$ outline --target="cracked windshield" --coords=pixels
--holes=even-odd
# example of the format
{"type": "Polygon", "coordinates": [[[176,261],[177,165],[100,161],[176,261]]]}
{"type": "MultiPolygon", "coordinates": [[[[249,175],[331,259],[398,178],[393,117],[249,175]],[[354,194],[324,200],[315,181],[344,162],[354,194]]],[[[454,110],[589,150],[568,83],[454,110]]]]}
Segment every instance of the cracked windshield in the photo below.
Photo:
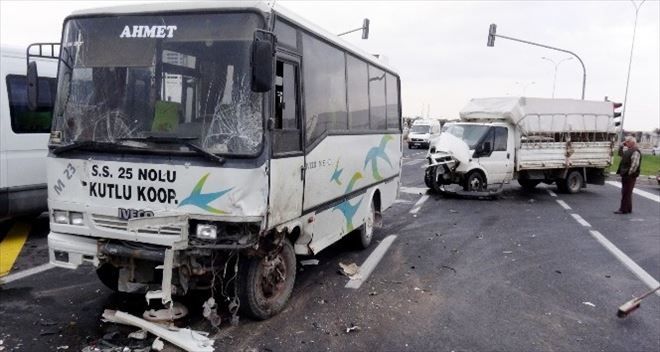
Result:
{"type": "Polygon", "coordinates": [[[255,154],[259,149],[262,139],[262,95],[251,91],[250,82],[250,47],[253,34],[260,21],[255,14],[236,14],[163,16],[129,16],[110,18],[91,18],[70,20],[65,25],[56,114],[53,130],[60,133],[63,145],[79,142],[113,143],[131,147],[179,151],[183,142],[192,143],[212,153],[246,155],[255,154]]]}

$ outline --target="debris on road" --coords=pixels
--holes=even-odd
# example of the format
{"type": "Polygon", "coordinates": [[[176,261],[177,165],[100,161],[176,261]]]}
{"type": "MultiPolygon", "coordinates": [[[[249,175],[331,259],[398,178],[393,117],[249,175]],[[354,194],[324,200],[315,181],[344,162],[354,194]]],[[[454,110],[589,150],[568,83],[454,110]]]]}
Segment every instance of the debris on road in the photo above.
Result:
{"type": "Polygon", "coordinates": [[[453,271],[455,273],[457,273],[456,269],[450,266],[444,265],[442,265],[441,268],[447,269],[453,271]]]}
{"type": "Polygon", "coordinates": [[[449,209],[449,212],[452,213],[457,213],[459,212],[453,209],[449,209]]]}
{"type": "Polygon", "coordinates": [[[160,338],[156,338],[152,344],[151,348],[155,351],[162,351],[164,348],[164,344],[160,338]]]}
{"type": "Polygon", "coordinates": [[[163,322],[176,320],[185,317],[188,313],[188,309],[182,303],[176,302],[169,307],[157,310],[153,309],[148,310],[143,313],[143,318],[149,321],[154,322],[163,322]]]}
{"type": "Polygon", "coordinates": [[[591,303],[592,302],[584,301],[586,302],[582,302],[582,304],[592,307],[596,307],[595,304],[591,303]]]}
{"type": "Polygon", "coordinates": [[[360,329],[361,328],[353,323],[352,322],[350,326],[346,328],[346,333],[349,333],[353,331],[359,331],[360,329]]]}
{"type": "Polygon", "coordinates": [[[510,251],[504,251],[501,253],[506,254],[511,254],[514,252],[510,251]]]}
{"type": "Polygon", "coordinates": [[[351,279],[359,279],[358,275],[357,274],[359,270],[359,266],[355,263],[345,264],[341,262],[340,261],[339,265],[341,269],[341,273],[351,279]]]}
{"type": "Polygon", "coordinates": [[[308,259],[306,260],[302,260],[300,261],[301,265],[306,266],[311,266],[320,264],[318,259],[308,259]]]}
{"type": "Polygon", "coordinates": [[[128,336],[129,338],[138,340],[142,340],[146,339],[147,335],[147,333],[145,330],[141,329],[130,333],[128,336]]]}
{"type": "Polygon", "coordinates": [[[69,346],[67,345],[64,345],[56,347],[56,350],[68,350],[69,348],[69,346]]]}
{"type": "Polygon", "coordinates": [[[214,351],[213,346],[214,340],[210,339],[202,333],[194,331],[188,328],[181,328],[167,327],[142,319],[130,314],[121,311],[105,310],[102,316],[106,321],[122,324],[135,326],[145,330],[187,351],[211,352],[214,351]]]}

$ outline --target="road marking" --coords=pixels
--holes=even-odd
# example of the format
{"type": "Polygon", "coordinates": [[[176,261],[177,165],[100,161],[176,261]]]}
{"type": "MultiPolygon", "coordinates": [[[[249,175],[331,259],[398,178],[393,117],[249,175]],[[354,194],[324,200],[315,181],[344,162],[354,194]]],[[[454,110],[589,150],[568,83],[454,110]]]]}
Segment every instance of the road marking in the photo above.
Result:
{"type": "Polygon", "coordinates": [[[560,206],[566,210],[571,210],[571,208],[568,204],[563,201],[564,200],[557,199],[556,201],[560,206]]]}
{"type": "Polygon", "coordinates": [[[408,200],[399,199],[395,199],[393,203],[396,204],[408,204],[412,202],[408,200]]]}
{"type": "Polygon", "coordinates": [[[547,192],[551,195],[549,196],[556,197],[557,197],[557,194],[553,192],[554,191],[548,189],[547,192]]]}
{"type": "Polygon", "coordinates": [[[355,279],[350,279],[344,287],[347,288],[358,289],[368,278],[378,264],[384,256],[387,251],[393,242],[397,237],[397,235],[389,235],[381,241],[381,242],[376,248],[369,256],[360,267],[358,271],[355,276],[355,279]]]}
{"type": "Polygon", "coordinates": [[[571,213],[571,216],[580,224],[585,227],[591,227],[591,225],[584,219],[578,214],[574,213],[571,213]]]}
{"type": "Polygon", "coordinates": [[[412,194],[424,194],[426,193],[428,189],[427,188],[417,187],[407,187],[404,186],[400,187],[400,192],[412,194]]]}
{"type": "Polygon", "coordinates": [[[405,163],[402,165],[407,166],[414,165],[425,161],[425,159],[415,159],[413,160],[405,163]]]}
{"type": "Polygon", "coordinates": [[[421,208],[421,207],[423,204],[429,197],[428,195],[423,195],[415,204],[411,210],[410,211],[411,214],[416,214],[421,208]]]}
{"type": "MultiPolygon", "coordinates": [[[[649,274],[624,253],[613,244],[598,231],[594,230],[589,230],[590,234],[623,264],[636,276],[651,289],[654,289],[660,286],[660,283],[649,274]]],[[[660,297],[660,291],[655,293],[660,297]]]]}
{"type": "MultiPolygon", "coordinates": [[[[636,194],[645,198],[649,199],[658,203],[660,203],[660,196],[640,189],[634,188],[633,191],[636,194]]],[[[613,181],[606,181],[607,184],[620,188],[622,187],[620,183],[613,181]]]]}
{"type": "Polygon", "coordinates": [[[6,276],[11,270],[21,250],[27,239],[31,228],[30,224],[22,222],[16,222],[10,229],[6,237],[0,243],[0,277],[6,276]]]}
{"type": "Polygon", "coordinates": [[[17,272],[6,276],[0,279],[0,284],[7,284],[11,282],[25,278],[39,273],[55,268],[55,266],[49,263],[45,263],[36,267],[17,272]]]}

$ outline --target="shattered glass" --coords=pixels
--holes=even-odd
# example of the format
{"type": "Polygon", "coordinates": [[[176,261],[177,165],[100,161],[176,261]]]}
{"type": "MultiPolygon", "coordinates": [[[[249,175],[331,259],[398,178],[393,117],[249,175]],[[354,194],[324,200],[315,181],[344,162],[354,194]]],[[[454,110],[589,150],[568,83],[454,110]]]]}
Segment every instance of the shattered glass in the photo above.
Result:
{"type": "Polygon", "coordinates": [[[259,151],[263,138],[263,94],[251,92],[250,50],[254,31],[261,26],[261,19],[254,14],[242,13],[151,16],[121,16],[106,18],[85,18],[68,20],[65,26],[53,130],[61,132],[62,144],[89,141],[123,144],[133,140],[150,143],[149,149],[183,151],[180,143],[153,142],[160,137],[194,143],[210,152],[219,154],[254,155],[259,151]],[[143,34],[149,26],[176,28],[170,37],[159,38],[127,37],[124,33],[143,34]]]}

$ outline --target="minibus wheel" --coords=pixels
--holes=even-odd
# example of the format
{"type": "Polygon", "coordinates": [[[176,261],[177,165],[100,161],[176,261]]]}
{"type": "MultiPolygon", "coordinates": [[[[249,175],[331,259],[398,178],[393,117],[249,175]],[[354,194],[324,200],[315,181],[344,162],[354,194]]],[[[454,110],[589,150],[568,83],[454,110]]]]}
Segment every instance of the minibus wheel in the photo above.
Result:
{"type": "Polygon", "coordinates": [[[293,290],[296,273],[296,259],[293,247],[289,240],[284,240],[281,248],[263,257],[250,257],[245,260],[240,267],[241,274],[238,284],[239,288],[240,308],[242,312],[258,320],[265,320],[281,312],[287,304],[293,290]]]}
{"type": "Polygon", "coordinates": [[[376,213],[374,202],[372,200],[370,207],[369,212],[362,227],[358,232],[359,236],[357,238],[358,245],[361,249],[365,249],[369,247],[372,241],[373,236],[376,213]]]}

